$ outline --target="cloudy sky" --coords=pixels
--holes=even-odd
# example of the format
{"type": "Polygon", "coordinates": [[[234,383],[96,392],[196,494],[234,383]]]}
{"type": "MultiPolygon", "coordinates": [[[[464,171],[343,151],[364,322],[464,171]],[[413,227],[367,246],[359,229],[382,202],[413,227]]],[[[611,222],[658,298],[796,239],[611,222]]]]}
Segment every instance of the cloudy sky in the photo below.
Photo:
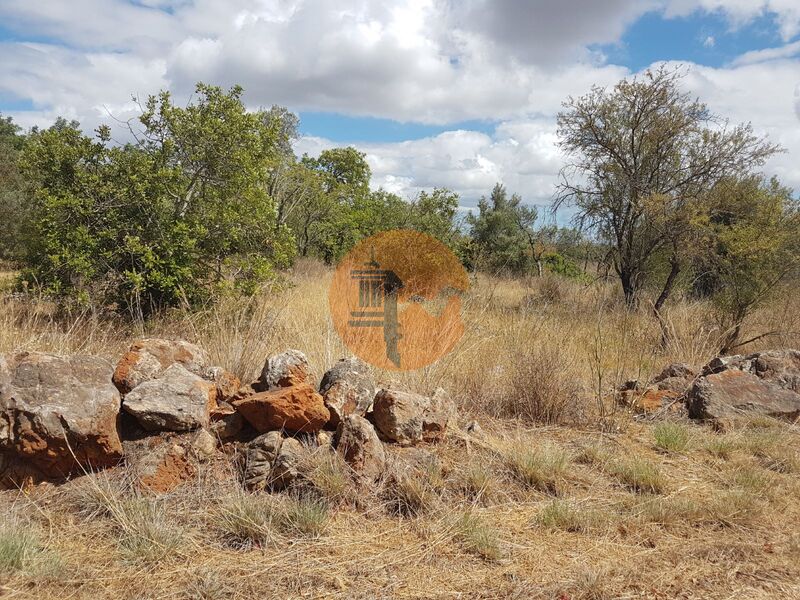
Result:
{"type": "Polygon", "coordinates": [[[412,198],[419,190],[441,185],[461,192],[463,206],[471,206],[499,180],[533,204],[549,204],[561,161],[556,145],[555,117],[565,97],[585,93],[592,84],[606,86],[663,60],[686,66],[685,86],[725,118],[749,122],[789,150],[769,164],[767,169],[800,191],[800,0],[39,0],[0,0],[0,110],[24,126],[47,125],[58,115],[80,120],[87,132],[112,117],[123,120],[136,114],[131,98],[168,88],[185,102],[197,81],[223,85],[242,84],[252,108],[281,103],[300,114],[302,136],[297,151],[313,154],[328,146],[353,144],[367,153],[376,185],[412,198]]]}

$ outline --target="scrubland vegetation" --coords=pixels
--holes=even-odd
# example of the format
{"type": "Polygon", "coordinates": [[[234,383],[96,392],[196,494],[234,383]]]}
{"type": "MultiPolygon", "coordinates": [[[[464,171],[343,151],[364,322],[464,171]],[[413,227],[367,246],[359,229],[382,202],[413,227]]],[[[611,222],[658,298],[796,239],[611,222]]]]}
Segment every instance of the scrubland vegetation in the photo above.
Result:
{"type": "Polygon", "coordinates": [[[572,159],[559,199],[576,205],[583,229],[545,227],[536,213],[499,184],[465,223],[457,222],[458,196],[440,188],[409,202],[382,191],[371,191],[365,157],[352,149],[332,149],[317,157],[294,157],[290,144],[297,122],[280,107],[254,114],[244,110],[239,91],[200,86],[194,105],[177,109],[167,94],[149,99],[129,145],[113,144],[105,128],[92,140],[70,122],[22,135],[5,120],[0,212],[9,224],[0,234],[4,271],[0,276],[0,353],[22,350],[95,354],[114,361],[141,336],[181,338],[205,347],[213,361],[249,383],[270,354],[292,347],[303,350],[318,375],[347,352],[331,323],[327,295],[333,264],[359,240],[379,230],[405,227],[427,232],[450,246],[470,271],[471,286],[463,298],[464,336],[452,353],[418,372],[375,371],[377,384],[427,394],[442,385],[459,408],[460,420],[441,443],[426,448],[436,459],[410,474],[400,468],[403,449],[394,448],[388,471],[374,489],[355,489],[342,462],[322,453],[305,465],[309,485],[295,494],[244,493],[230,461],[213,461],[191,482],[159,497],[105,472],[1,494],[0,584],[10,597],[217,598],[241,597],[436,598],[800,597],[800,432],[794,424],[759,417],[722,432],[668,414],[655,421],[616,403],[613,392],[627,379],[647,380],[670,361],[700,367],[720,352],[799,347],[797,211],[793,193],[756,170],[777,149],[745,127],[720,127],[700,104],[680,93],[675,73],[662,72],[569,102],[560,122],[563,145],[572,159]]]}

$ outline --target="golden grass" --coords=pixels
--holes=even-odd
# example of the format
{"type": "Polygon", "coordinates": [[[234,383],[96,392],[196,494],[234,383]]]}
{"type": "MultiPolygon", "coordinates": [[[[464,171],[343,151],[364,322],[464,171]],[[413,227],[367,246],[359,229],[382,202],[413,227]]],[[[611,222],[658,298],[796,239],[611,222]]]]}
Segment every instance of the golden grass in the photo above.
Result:
{"type": "MultiPolygon", "coordinates": [[[[763,421],[723,435],[697,425],[673,430],[637,420],[608,400],[612,387],[629,378],[646,379],[674,360],[700,365],[713,355],[719,336],[707,304],[680,300],[667,311],[672,340],[665,350],[658,348],[659,330],[645,309],[636,314],[624,311],[616,286],[601,283],[588,286],[557,280],[506,281],[479,275],[464,302],[465,336],[452,354],[413,374],[375,370],[378,383],[428,393],[441,384],[458,403],[463,418],[443,443],[427,448],[438,456],[439,465],[408,471],[388,469],[384,480],[373,489],[354,488],[343,465],[334,457],[314,453],[307,468],[312,493],[271,495],[244,493],[236,478],[201,472],[198,480],[160,498],[138,493],[114,472],[82,477],[65,485],[0,492],[0,508],[8,517],[0,538],[0,588],[8,597],[33,598],[486,598],[800,598],[800,473],[797,468],[800,433],[796,426],[763,421]],[[470,436],[460,429],[471,418],[477,418],[484,433],[470,436]]],[[[326,308],[330,271],[313,263],[300,263],[291,278],[295,284],[245,302],[228,301],[191,315],[178,311],[138,325],[111,319],[106,313],[87,311],[65,317],[48,304],[0,296],[0,352],[19,350],[94,353],[114,361],[133,340],[143,335],[178,337],[202,344],[217,362],[247,380],[255,377],[268,354],[291,347],[305,351],[318,376],[347,351],[337,337],[326,308]]],[[[792,311],[779,303],[755,314],[754,326],[798,331],[792,311]]],[[[800,346],[798,338],[787,335],[741,349],[749,352],[773,346],[800,346]]]]}

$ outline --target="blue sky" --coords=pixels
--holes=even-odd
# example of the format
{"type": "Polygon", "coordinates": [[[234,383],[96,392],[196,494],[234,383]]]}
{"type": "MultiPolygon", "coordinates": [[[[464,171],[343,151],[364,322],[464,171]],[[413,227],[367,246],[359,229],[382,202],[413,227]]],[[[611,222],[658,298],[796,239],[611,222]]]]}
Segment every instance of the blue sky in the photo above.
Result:
{"type": "Polygon", "coordinates": [[[791,0],[428,0],[74,0],[0,0],[0,112],[10,115],[24,127],[48,125],[59,115],[79,120],[88,133],[101,123],[136,118],[137,106],[130,100],[168,88],[179,101],[187,101],[196,82],[243,86],[250,107],[284,105],[302,118],[296,152],[314,154],[330,146],[352,144],[365,152],[373,172],[373,184],[410,198],[439,185],[456,190],[469,208],[499,180],[531,204],[544,205],[551,201],[563,159],[557,145],[556,116],[565,97],[585,93],[592,85],[609,86],[662,60],[685,65],[684,88],[703,99],[716,114],[734,121],[751,121],[754,128],[784,146],[788,152],[770,162],[765,169],[800,190],[800,31],[800,2],[791,0]]]}

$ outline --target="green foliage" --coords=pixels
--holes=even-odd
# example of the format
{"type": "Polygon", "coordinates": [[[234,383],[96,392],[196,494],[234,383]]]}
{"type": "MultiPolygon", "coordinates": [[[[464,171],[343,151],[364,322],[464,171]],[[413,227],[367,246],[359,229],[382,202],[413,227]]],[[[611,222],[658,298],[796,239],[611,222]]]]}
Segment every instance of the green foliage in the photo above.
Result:
{"type": "Polygon", "coordinates": [[[25,277],[51,294],[118,304],[137,315],[184,302],[195,304],[206,300],[212,292],[233,287],[249,293],[275,275],[275,268],[287,266],[295,250],[289,229],[277,222],[275,204],[266,191],[267,168],[278,159],[282,137],[277,120],[260,113],[248,113],[241,100],[241,88],[235,87],[226,92],[217,87],[198,84],[196,101],[183,108],[175,106],[167,91],[149,98],[139,119],[144,130],[131,145],[111,146],[107,127],[101,127],[95,140],[83,135],[75,124],[62,123],[31,135],[22,157],[23,170],[33,186],[33,233],[27,239],[25,277]]]}
{"type": "Polygon", "coordinates": [[[727,354],[741,344],[739,339],[745,319],[777,289],[781,282],[800,267],[800,208],[789,189],[782,187],[776,179],[765,181],[760,175],[738,179],[727,179],[721,182],[708,197],[706,209],[695,221],[704,251],[697,260],[697,267],[704,275],[703,280],[704,292],[712,294],[718,322],[726,333],[721,351],[727,354]]]}
{"type": "Polygon", "coordinates": [[[28,207],[25,201],[23,180],[18,166],[19,156],[26,142],[26,137],[20,134],[20,129],[10,117],[4,117],[0,116],[0,221],[3,225],[0,229],[0,259],[11,260],[20,259],[20,245],[26,219],[25,215],[28,207]]]}

